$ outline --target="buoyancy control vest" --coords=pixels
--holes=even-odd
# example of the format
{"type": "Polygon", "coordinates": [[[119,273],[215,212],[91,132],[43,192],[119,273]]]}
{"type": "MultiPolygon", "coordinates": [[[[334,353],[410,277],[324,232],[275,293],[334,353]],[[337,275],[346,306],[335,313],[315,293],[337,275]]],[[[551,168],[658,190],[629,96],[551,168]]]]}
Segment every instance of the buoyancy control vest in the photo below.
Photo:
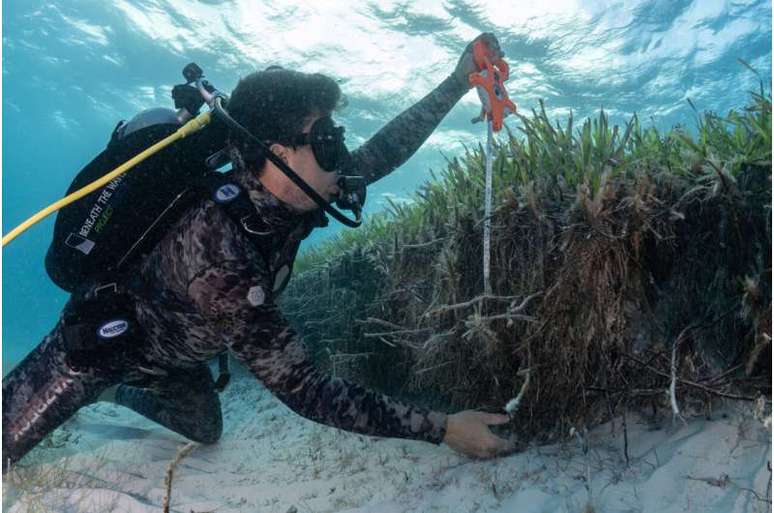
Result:
{"type": "MultiPolygon", "coordinates": [[[[171,223],[175,222],[192,203],[202,197],[201,180],[215,172],[207,166],[206,159],[225,145],[225,129],[215,124],[159,152],[136,166],[131,172],[119,176],[101,188],[60,210],[56,216],[53,238],[45,259],[46,270],[52,280],[65,291],[73,292],[86,284],[121,272],[126,266],[150,251],[161,238],[171,223]]],[[[127,123],[122,122],[117,125],[106,148],[78,173],[68,189],[68,194],[97,179],[151,145],[174,132],[181,126],[173,110],[159,108],[143,111],[127,123]]]]}

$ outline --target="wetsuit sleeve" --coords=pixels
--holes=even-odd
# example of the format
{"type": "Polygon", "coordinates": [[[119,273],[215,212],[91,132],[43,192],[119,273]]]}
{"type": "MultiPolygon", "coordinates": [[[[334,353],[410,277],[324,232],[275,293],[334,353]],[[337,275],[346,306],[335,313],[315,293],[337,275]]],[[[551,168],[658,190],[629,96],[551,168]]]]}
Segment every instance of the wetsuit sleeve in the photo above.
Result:
{"type": "Polygon", "coordinates": [[[431,92],[411,107],[397,116],[365,143],[352,153],[352,159],[345,171],[349,173],[365,176],[368,185],[387,175],[409,159],[431,134],[443,118],[469,89],[469,86],[461,84],[452,74],[431,92]]]}
{"type": "Polygon", "coordinates": [[[281,314],[267,291],[265,281],[238,262],[227,262],[200,272],[189,284],[188,293],[202,314],[223,335],[230,350],[244,364],[285,404],[297,413],[316,422],[367,435],[422,440],[438,444],[442,442],[445,432],[446,414],[404,404],[351,382],[322,373],[309,360],[303,343],[281,314]]]}

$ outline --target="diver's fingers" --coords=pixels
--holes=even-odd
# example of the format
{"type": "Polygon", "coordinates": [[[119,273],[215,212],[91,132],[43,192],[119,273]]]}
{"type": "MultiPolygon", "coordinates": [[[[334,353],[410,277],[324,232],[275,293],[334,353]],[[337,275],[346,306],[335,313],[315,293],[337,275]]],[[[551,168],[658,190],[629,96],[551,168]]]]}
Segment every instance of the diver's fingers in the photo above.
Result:
{"type": "Polygon", "coordinates": [[[510,421],[509,415],[501,414],[488,413],[483,416],[482,420],[488,425],[497,425],[504,424],[510,421]]]}
{"type": "Polygon", "coordinates": [[[478,39],[482,39],[492,51],[494,53],[500,58],[504,57],[504,53],[501,48],[499,42],[494,33],[490,32],[485,32],[480,35],[478,39]]]}

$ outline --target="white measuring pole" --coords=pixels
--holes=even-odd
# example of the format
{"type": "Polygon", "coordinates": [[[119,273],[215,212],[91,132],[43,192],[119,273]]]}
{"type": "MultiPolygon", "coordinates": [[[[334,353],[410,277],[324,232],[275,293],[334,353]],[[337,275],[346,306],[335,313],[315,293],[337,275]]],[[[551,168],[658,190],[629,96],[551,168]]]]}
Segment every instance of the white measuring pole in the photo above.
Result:
{"type": "Polygon", "coordinates": [[[490,268],[490,252],[491,230],[492,183],[492,164],[493,142],[493,130],[491,118],[487,118],[487,124],[488,132],[486,149],[485,153],[486,157],[485,168],[486,166],[485,191],[485,207],[483,237],[483,267],[484,289],[485,295],[491,295],[490,268]]]}

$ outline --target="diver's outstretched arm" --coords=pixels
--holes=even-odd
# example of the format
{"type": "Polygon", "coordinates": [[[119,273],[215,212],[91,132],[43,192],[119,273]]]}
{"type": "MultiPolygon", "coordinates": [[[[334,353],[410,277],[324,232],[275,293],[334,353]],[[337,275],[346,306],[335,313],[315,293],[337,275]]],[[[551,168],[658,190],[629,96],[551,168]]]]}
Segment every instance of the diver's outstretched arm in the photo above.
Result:
{"type": "Polygon", "coordinates": [[[345,174],[359,174],[365,177],[368,185],[387,175],[407,161],[419,148],[431,134],[445,116],[470,88],[459,82],[453,73],[431,92],[411,107],[400,114],[386,125],[365,143],[352,153],[352,160],[345,174]]]}
{"type": "Polygon", "coordinates": [[[483,40],[494,56],[501,59],[504,55],[495,36],[491,33],[484,33],[469,43],[459,59],[454,71],[431,92],[411,107],[397,116],[359,148],[352,153],[352,159],[344,174],[359,174],[365,177],[368,185],[387,175],[407,161],[427,139],[447,114],[472,86],[468,80],[468,75],[479,70],[473,59],[473,44],[479,40],[483,40]]]}
{"type": "Polygon", "coordinates": [[[445,438],[446,414],[407,405],[348,381],[330,376],[317,370],[307,357],[304,345],[274,304],[268,281],[242,263],[231,260],[209,268],[199,273],[189,285],[188,293],[204,317],[218,327],[233,354],[285,404],[297,413],[313,421],[351,431],[370,435],[421,440],[438,444],[445,438]]]}

